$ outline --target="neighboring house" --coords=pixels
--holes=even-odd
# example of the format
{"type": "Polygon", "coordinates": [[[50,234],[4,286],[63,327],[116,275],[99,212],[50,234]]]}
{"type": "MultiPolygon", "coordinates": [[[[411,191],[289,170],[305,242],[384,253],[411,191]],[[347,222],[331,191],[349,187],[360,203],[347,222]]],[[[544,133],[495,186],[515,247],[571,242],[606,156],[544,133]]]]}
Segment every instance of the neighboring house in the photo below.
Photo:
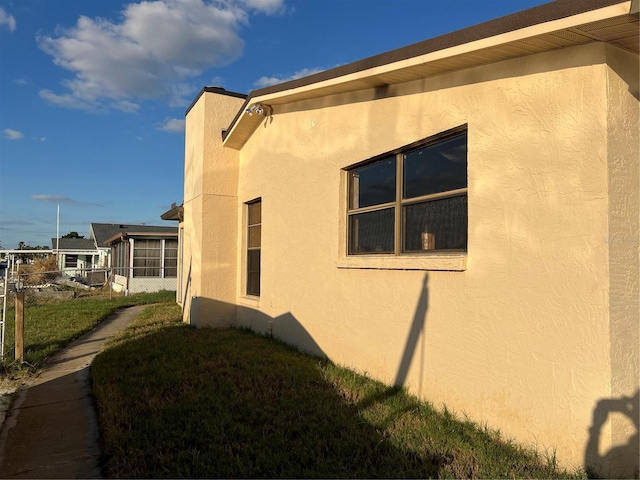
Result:
{"type": "Polygon", "coordinates": [[[97,249],[93,240],[81,238],[51,238],[52,248],[57,256],[58,267],[63,274],[70,276],[86,276],[88,272],[100,268],[100,253],[97,249]]]}
{"type": "Polygon", "coordinates": [[[104,242],[112,248],[113,284],[114,290],[130,293],[151,292],[162,290],[176,290],[178,255],[178,229],[174,227],[160,227],[155,231],[147,229],[138,232],[139,226],[132,230],[119,232],[104,242]]]}
{"type": "Polygon", "coordinates": [[[639,288],[639,188],[638,15],[635,1],[579,0],[555,2],[300,79],[254,91],[248,96],[213,87],[204,88],[186,113],[184,204],[163,215],[180,223],[178,296],[187,322],[202,326],[245,325],[388,382],[406,386],[414,394],[501,430],[504,435],[555,453],[562,466],[592,465],[604,476],[633,476],[638,468],[639,288]]]}
{"type": "Polygon", "coordinates": [[[95,246],[99,252],[100,258],[100,265],[105,268],[109,268],[112,266],[111,257],[111,246],[105,242],[120,232],[134,231],[142,233],[148,232],[153,233],[176,233],[175,227],[114,223],[90,223],[90,238],[94,240],[95,246]]]}

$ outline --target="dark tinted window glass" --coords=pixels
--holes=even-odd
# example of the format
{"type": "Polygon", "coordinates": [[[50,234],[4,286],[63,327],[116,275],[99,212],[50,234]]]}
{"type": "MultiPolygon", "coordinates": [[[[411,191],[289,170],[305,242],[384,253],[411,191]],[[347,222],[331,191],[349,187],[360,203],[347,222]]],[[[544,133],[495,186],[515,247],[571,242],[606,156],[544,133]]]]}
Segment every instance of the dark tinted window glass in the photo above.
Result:
{"type": "Polygon", "coordinates": [[[463,195],[444,199],[425,202],[404,206],[405,230],[405,251],[421,251],[451,249],[467,249],[467,196],[463,195]]]}
{"type": "Polygon", "coordinates": [[[248,205],[248,237],[247,244],[248,248],[247,253],[247,275],[246,294],[251,295],[260,296],[260,284],[261,232],[261,201],[256,201],[248,205]]]}
{"type": "Polygon", "coordinates": [[[408,199],[467,187],[467,135],[465,133],[432,145],[414,150],[404,155],[404,187],[403,198],[408,199]]]}
{"type": "Polygon", "coordinates": [[[390,157],[349,171],[349,189],[350,195],[349,208],[353,209],[382,204],[395,201],[396,181],[396,162],[395,157],[390,157]]]}
{"type": "Polygon", "coordinates": [[[258,296],[260,295],[260,260],[261,252],[258,248],[257,250],[249,250],[247,258],[248,265],[247,272],[248,272],[247,279],[247,294],[258,296]]]}
{"type": "Polygon", "coordinates": [[[261,225],[255,225],[253,226],[249,226],[248,230],[249,232],[249,247],[261,247],[261,225]]]}
{"type": "Polygon", "coordinates": [[[261,223],[261,202],[259,201],[248,205],[248,224],[253,225],[261,223]]]}
{"type": "Polygon", "coordinates": [[[388,208],[382,210],[354,215],[350,216],[349,225],[349,237],[350,241],[349,250],[349,254],[378,253],[392,253],[394,249],[394,208],[388,208]]]}

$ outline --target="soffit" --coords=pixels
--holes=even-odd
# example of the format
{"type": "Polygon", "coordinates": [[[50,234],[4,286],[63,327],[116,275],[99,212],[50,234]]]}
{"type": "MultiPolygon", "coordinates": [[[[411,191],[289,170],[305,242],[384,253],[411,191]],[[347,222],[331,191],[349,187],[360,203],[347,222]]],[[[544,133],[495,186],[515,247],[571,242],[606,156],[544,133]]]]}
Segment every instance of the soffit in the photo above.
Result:
{"type": "MultiPolygon", "coordinates": [[[[511,33],[506,37],[520,37],[513,40],[504,41],[487,39],[473,43],[477,45],[464,45],[376,67],[363,71],[300,87],[248,99],[250,104],[260,103],[274,107],[288,103],[396,84],[432,77],[455,71],[462,70],[516,58],[594,42],[605,42],[639,55],[639,29],[638,15],[624,14],[580,24],[528,36],[511,33]]],[[[224,142],[225,146],[234,149],[240,149],[265,117],[256,115],[250,116],[240,112],[224,142]]],[[[629,12],[628,2],[615,7],[622,7],[622,11],[629,12]]],[[[524,30],[535,31],[534,26],[524,30]]],[[[613,11],[611,7],[602,10],[613,11]]],[[[541,30],[545,30],[545,26],[539,26],[541,30]]],[[[589,12],[592,19],[594,12],[589,12]]]]}

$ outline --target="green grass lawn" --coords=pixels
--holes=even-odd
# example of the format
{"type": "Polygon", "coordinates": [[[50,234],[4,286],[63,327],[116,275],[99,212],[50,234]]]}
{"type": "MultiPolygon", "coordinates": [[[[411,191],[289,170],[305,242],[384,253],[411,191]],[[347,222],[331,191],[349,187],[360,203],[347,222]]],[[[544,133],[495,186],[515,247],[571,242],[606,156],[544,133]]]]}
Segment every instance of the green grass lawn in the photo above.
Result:
{"type": "Polygon", "coordinates": [[[436,478],[554,478],[581,477],[582,473],[556,470],[553,460],[512,442],[503,440],[498,432],[434,407],[407,394],[403,389],[389,387],[331,363],[298,352],[278,342],[239,329],[194,329],[181,323],[178,306],[150,306],[123,334],[111,340],[92,365],[92,383],[99,415],[105,472],[109,477],[150,478],[267,478],[436,478]]]}
{"type": "Polygon", "coordinates": [[[77,298],[60,301],[47,301],[37,303],[29,300],[25,301],[24,350],[25,365],[19,365],[15,360],[15,311],[13,301],[7,304],[4,360],[0,365],[0,382],[5,383],[27,378],[41,367],[45,359],[61,349],[111,315],[117,308],[140,304],[175,301],[175,292],[163,291],[162,292],[138,294],[127,296],[114,296],[110,298],[108,294],[86,294],[77,298]]]}

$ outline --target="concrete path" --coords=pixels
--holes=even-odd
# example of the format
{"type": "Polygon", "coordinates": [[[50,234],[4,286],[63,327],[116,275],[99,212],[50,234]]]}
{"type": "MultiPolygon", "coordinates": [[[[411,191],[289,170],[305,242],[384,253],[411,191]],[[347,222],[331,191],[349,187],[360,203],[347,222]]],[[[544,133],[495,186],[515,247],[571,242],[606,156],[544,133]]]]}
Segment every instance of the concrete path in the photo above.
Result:
{"type": "Polygon", "coordinates": [[[48,361],[44,371],[26,388],[19,392],[12,408],[0,432],[0,478],[101,478],[98,428],[89,381],[89,366],[108,338],[127,326],[132,319],[136,317],[145,306],[137,306],[120,310],[93,330],[71,344],[48,361]]]}

